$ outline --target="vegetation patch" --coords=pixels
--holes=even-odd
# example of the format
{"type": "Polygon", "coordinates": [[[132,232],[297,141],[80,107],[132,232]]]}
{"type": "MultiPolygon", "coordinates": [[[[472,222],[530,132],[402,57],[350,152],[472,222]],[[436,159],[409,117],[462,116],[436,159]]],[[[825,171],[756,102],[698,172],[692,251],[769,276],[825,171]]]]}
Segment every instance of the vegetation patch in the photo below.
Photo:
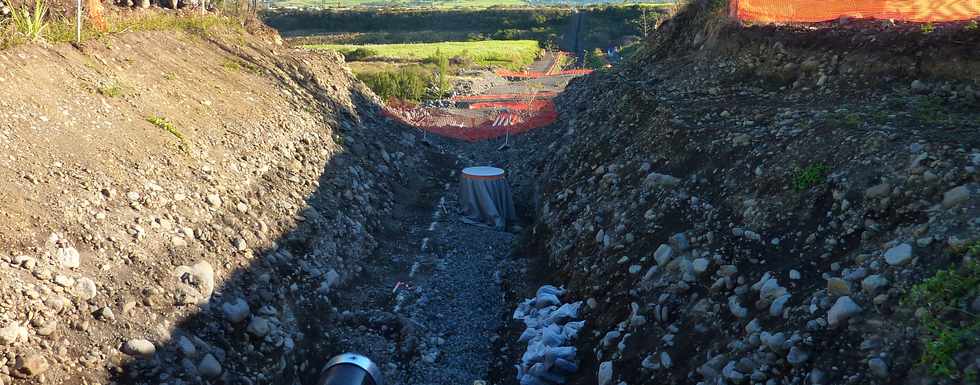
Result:
{"type": "MultiPolygon", "coordinates": [[[[142,10],[134,11],[113,12],[105,14],[106,27],[105,31],[101,31],[90,23],[83,24],[81,40],[86,41],[103,38],[114,34],[128,32],[181,30],[195,35],[204,36],[216,29],[244,32],[242,25],[242,17],[211,14],[201,14],[197,12],[180,12],[170,11],[142,10]]],[[[48,11],[44,0],[37,0],[33,8],[24,6],[19,8],[21,16],[31,16],[18,22],[17,17],[6,25],[0,24],[0,49],[10,47],[43,39],[49,42],[58,43],[76,42],[76,28],[74,18],[64,17],[54,19],[48,11]]]]}
{"type": "Polygon", "coordinates": [[[363,47],[359,47],[355,49],[344,53],[343,54],[346,61],[362,61],[371,58],[376,57],[380,54],[376,50],[368,48],[363,47]]]}
{"type": "Polygon", "coordinates": [[[945,108],[946,103],[942,98],[934,96],[922,96],[915,99],[912,103],[911,109],[913,117],[922,123],[930,125],[936,125],[950,122],[951,116],[945,108]]]}
{"type": "Polygon", "coordinates": [[[35,0],[33,7],[28,7],[27,3],[19,7],[15,7],[12,0],[6,0],[2,3],[11,10],[10,21],[10,25],[13,30],[13,34],[29,41],[35,41],[40,39],[47,26],[45,19],[48,13],[48,8],[43,0],[35,0]]]}
{"type": "Polygon", "coordinates": [[[179,145],[180,149],[186,152],[190,151],[189,150],[189,143],[185,136],[170,122],[165,118],[158,116],[153,115],[146,118],[148,122],[160,128],[165,130],[170,133],[179,140],[180,144],[179,145]]]}
{"type": "Polygon", "coordinates": [[[579,35],[579,50],[590,50],[594,48],[604,48],[648,35],[669,13],[669,8],[643,4],[589,5],[573,9],[569,7],[539,7],[474,9],[466,8],[443,9],[433,8],[373,8],[302,10],[273,10],[262,13],[263,20],[284,34],[304,37],[289,38],[299,45],[322,44],[376,44],[421,43],[452,41],[512,40],[537,40],[540,46],[553,50],[560,45],[566,50],[576,49],[567,33],[578,15],[585,15],[579,35]]]}
{"type": "Polygon", "coordinates": [[[849,113],[845,111],[843,112],[839,112],[827,119],[827,121],[831,127],[846,129],[855,129],[860,127],[864,120],[861,114],[855,113],[849,113]]]}
{"type": "Polygon", "coordinates": [[[316,50],[336,50],[348,58],[370,53],[370,57],[381,57],[394,60],[423,61],[436,55],[455,56],[464,57],[479,65],[503,67],[516,70],[531,64],[536,58],[540,51],[538,42],[529,40],[512,41],[445,42],[437,43],[362,45],[333,45],[325,44],[303,46],[306,48],[316,50]],[[354,53],[361,49],[361,54],[354,53]]]}
{"type": "MultiPolygon", "coordinates": [[[[923,349],[920,359],[920,364],[926,367],[931,375],[953,379],[963,379],[971,383],[977,379],[977,372],[962,370],[956,361],[957,354],[980,344],[980,315],[972,312],[971,303],[980,293],[980,263],[971,258],[960,265],[938,271],[931,277],[914,286],[903,299],[903,305],[916,308],[919,324],[923,332],[923,349]]],[[[965,253],[974,258],[980,255],[980,242],[974,242],[965,247],[965,253]]]]}
{"type": "Polygon", "coordinates": [[[111,98],[121,96],[123,93],[123,88],[121,84],[116,80],[111,80],[113,81],[104,82],[98,85],[96,89],[96,92],[101,95],[111,98]]]}
{"type": "Polygon", "coordinates": [[[814,163],[802,168],[798,168],[793,172],[792,183],[793,188],[797,191],[804,191],[818,185],[823,184],[829,171],[829,167],[822,163],[814,163]]]}
{"type": "Polygon", "coordinates": [[[410,101],[420,101],[428,98],[428,88],[433,80],[433,76],[419,66],[405,66],[395,70],[387,70],[375,72],[365,72],[357,73],[357,78],[363,82],[377,95],[383,100],[388,101],[394,99],[410,101]]]}

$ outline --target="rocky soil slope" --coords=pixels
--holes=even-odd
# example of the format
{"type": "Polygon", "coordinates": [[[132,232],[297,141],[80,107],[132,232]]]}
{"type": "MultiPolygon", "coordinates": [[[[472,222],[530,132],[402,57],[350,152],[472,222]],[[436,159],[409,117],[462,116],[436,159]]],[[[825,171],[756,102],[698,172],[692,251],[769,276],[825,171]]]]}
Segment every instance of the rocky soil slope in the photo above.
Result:
{"type": "Polygon", "coordinates": [[[315,372],[319,361],[302,358],[337,353],[307,334],[321,327],[330,308],[332,290],[349,282],[376,244],[401,182],[426,177],[415,133],[380,125],[370,93],[345,70],[340,57],[293,52],[276,43],[278,37],[229,31],[204,35],[173,31],[119,35],[74,48],[66,45],[18,47],[0,54],[0,141],[5,149],[0,164],[0,384],[23,383],[95,384],[100,383],[264,383],[295,378],[300,371],[315,372]]]}
{"type": "Polygon", "coordinates": [[[544,252],[573,297],[588,299],[582,309],[587,323],[579,339],[580,374],[572,384],[883,384],[972,383],[980,365],[976,340],[980,269],[974,264],[980,232],[980,125],[975,48],[980,35],[971,27],[927,34],[915,26],[849,22],[811,28],[733,27],[707,2],[697,2],[657,31],[657,41],[622,68],[575,81],[559,99],[563,124],[519,139],[513,157],[509,163],[537,209],[538,222],[526,237],[528,249],[544,252]],[[910,288],[944,268],[970,277],[945,309],[935,310],[935,302],[917,303],[910,288]],[[939,337],[924,326],[936,318],[949,323],[957,344],[922,345],[939,337]]]}

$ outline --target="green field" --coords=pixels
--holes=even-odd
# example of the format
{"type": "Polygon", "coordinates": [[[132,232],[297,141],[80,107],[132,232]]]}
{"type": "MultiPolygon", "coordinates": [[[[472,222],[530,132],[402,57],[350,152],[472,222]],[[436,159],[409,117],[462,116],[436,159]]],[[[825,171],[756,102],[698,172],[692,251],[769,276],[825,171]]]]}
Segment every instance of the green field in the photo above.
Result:
{"type": "Polygon", "coordinates": [[[494,6],[526,6],[530,4],[523,0],[502,0],[498,1],[484,0],[457,0],[435,1],[389,0],[339,0],[283,0],[270,2],[270,6],[274,7],[295,8],[345,8],[368,7],[411,7],[460,8],[486,8],[494,6]]]}
{"type": "MultiPolygon", "coordinates": [[[[624,4],[620,1],[588,0],[582,1],[498,0],[357,0],[273,0],[268,4],[274,8],[356,8],[360,7],[407,8],[479,8],[504,7],[553,6],[580,6],[610,4],[624,4]]],[[[625,4],[664,5],[669,5],[675,2],[671,0],[633,0],[625,4]]]]}
{"type": "Polygon", "coordinates": [[[397,44],[339,45],[307,45],[303,48],[318,50],[336,50],[346,55],[359,48],[364,48],[374,52],[373,60],[391,59],[396,60],[422,61],[433,56],[438,52],[449,57],[466,57],[477,65],[486,66],[504,67],[512,69],[520,69],[532,63],[540,52],[538,41],[526,40],[513,40],[503,41],[489,40],[488,41],[397,44]]]}

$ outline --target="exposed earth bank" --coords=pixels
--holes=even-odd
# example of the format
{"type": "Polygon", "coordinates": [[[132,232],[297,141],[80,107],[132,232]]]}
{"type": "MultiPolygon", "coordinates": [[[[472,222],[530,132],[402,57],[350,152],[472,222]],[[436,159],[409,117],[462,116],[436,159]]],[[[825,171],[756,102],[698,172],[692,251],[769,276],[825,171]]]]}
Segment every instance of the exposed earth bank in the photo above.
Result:
{"type": "MultiPolygon", "coordinates": [[[[526,249],[542,254],[573,297],[587,300],[583,309],[586,326],[579,339],[580,374],[569,381],[573,384],[901,384],[974,383],[980,365],[977,344],[977,240],[980,236],[978,197],[980,132],[975,45],[980,37],[973,28],[953,24],[924,34],[919,26],[848,20],[810,27],[739,27],[727,22],[724,10],[699,1],[661,27],[646,49],[620,68],[573,81],[557,102],[562,115],[558,126],[519,138],[507,165],[526,185],[527,201],[535,203],[537,221],[526,238],[526,249]],[[913,289],[938,270],[949,268],[952,273],[913,289]]],[[[515,376],[514,368],[502,367],[503,378],[515,376]]]]}
{"type": "Polygon", "coordinates": [[[203,34],[180,32],[125,34],[81,46],[23,46],[0,53],[0,141],[6,149],[0,168],[0,246],[0,385],[14,382],[82,384],[108,383],[255,383],[288,382],[317,371],[324,360],[344,346],[324,346],[325,335],[311,336],[336,322],[331,298],[364,270],[365,261],[378,247],[377,234],[398,232],[400,223],[391,217],[397,197],[410,196],[434,174],[425,164],[433,151],[419,142],[420,134],[381,123],[373,95],[346,70],[339,56],[298,52],[282,47],[276,35],[229,30],[203,34]]]}

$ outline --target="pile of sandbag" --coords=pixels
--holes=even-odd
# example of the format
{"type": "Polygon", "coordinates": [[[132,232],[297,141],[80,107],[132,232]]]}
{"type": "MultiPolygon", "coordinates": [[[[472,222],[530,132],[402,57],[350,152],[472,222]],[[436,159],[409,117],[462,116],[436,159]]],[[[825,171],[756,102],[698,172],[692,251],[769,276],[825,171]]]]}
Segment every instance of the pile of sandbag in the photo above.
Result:
{"type": "Polygon", "coordinates": [[[518,340],[528,344],[527,350],[523,355],[520,363],[517,367],[520,385],[545,385],[565,383],[566,377],[578,371],[578,363],[576,359],[576,349],[572,343],[586,322],[579,320],[579,311],[582,301],[562,304],[560,298],[566,290],[549,285],[545,285],[538,289],[536,296],[521,303],[515,311],[513,317],[524,322],[527,327],[518,340]]]}

